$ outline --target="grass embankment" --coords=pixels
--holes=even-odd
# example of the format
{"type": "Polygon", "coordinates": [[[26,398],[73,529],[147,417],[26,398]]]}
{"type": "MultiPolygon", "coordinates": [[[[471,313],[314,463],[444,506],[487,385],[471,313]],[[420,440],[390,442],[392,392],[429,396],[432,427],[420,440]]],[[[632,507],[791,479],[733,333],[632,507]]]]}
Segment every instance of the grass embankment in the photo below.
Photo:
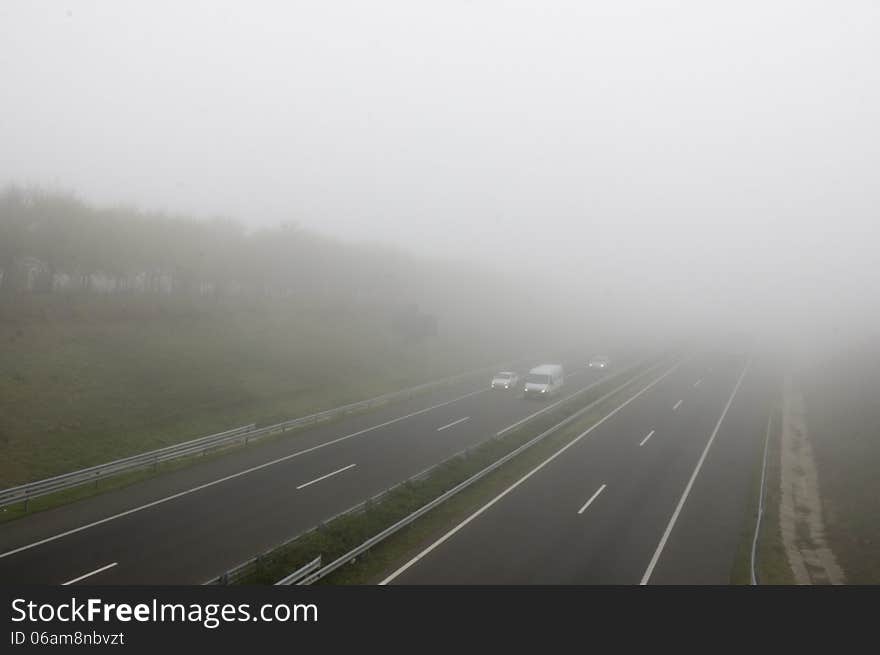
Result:
{"type": "Polygon", "coordinates": [[[817,462],[822,509],[828,543],[850,584],[879,584],[880,579],[880,439],[880,354],[875,341],[835,354],[833,361],[818,362],[802,372],[801,378],[805,392],[808,429],[817,462]]]}
{"type": "MultiPolygon", "coordinates": [[[[271,584],[321,554],[325,565],[416,510],[512,451],[530,439],[623,383],[625,379],[613,379],[498,439],[489,439],[464,457],[458,457],[444,464],[423,480],[408,483],[393,491],[361,512],[341,516],[303,535],[291,543],[261,558],[256,573],[240,581],[245,584],[271,584]]],[[[378,582],[383,573],[412,554],[429,539],[450,527],[596,421],[626,394],[639,385],[647,383],[644,378],[630,384],[586,413],[571,425],[545,438],[478,482],[469,487],[368,551],[353,564],[343,567],[322,580],[321,584],[368,584],[378,582]]],[[[631,374],[635,375],[647,369],[646,365],[631,374]]]]}
{"type": "Polygon", "coordinates": [[[250,423],[268,424],[413,385],[498,361],[510,350],[509,344],[485,343],[441,331],[441,336],[415,343],[403,341],[388,328],[389,319],[380,312],[277,306],[263,302],[196,305],[134,296],[129,299],[51,296],[5,300],[33,305],[24,312],[19,304],[0,318],[0,489],[250,423]]]}
{"type": "MultiPolygon", "coordinates": [[[[777,396],[771,406],[772,417],[767,437],[766,466],[764,496],[764,509],[756,551],[756,571],[758,583],[764,585],[778,585],[793,584],[794,580],[788,561],[781,533],[779,512],[781,496],[780,478],[781,474],[781,436],[782,416],[780,400],[777,396]]],[[[752,547],[759,506],[762,468],[764,460],[763,440],[762,446],[758,451],[753,469],[754,473],[747,514],[737,555],[731,570],[730,583],[738,585],[751,585],[751,563],[752,547]]]]}
{"type": "Polygon", "coordinates": [[[785,550],[780,526],[781,482],[781,457],[782,413],[781,407],[777,403],[773,408],[773,413],[767,450],[767,461],[765,497],[765,510],[758,542],[757,559],[758,565],[757,572],[759,584],[768,585],[787,585],[794,584],[794,579],[785,550]]]}

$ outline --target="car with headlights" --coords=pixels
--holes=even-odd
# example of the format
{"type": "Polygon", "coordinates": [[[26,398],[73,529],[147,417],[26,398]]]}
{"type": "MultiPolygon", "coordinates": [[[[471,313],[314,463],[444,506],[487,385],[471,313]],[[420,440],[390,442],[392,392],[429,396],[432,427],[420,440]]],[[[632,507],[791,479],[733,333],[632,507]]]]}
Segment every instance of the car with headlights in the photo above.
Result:
{"type": "Polygon", "coordinates": [[[589,360],[588,367],[591,369],[605,369],[609,368],[610,364],[610,360],[607,356],[601,355],[596,355],[589,360]]]}
{"type": "Polygon", "coordinates": [[[519,381],[519,377],[517,373],[508,371],[502,371],[494,375],[491,382],[491,389],[507,390],[514,389],[519,381]]]}

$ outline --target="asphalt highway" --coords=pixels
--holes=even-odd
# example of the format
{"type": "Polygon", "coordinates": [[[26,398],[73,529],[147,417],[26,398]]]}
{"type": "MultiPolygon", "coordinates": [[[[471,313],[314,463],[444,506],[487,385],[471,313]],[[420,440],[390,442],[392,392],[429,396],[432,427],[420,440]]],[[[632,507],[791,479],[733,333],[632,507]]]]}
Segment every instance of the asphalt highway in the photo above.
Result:
{"type": "Polygon", "coordinates": [[[763,441],[769,408],[770,373],[746,352],[702,352],[658,372],[621,400],[606,419],[568,446],[540,464],[393,571],[385,578],[384,584],[728,584],[739,544],[751,526],[747,521],[749,494],[763,441]]]}
{"type": "MultiPolygon", "coordinates": [[[[542,403],[523,399],[515,392],[489,391],[489,377],[388,406],[371,413],[351,416],[295,435],[278,438],[110,492],[0,525],[0,579],[3,583],[74,584],[199,584],[411,476],[521,420],[542,408],[542,403]]],[[[560,398],[597,382],[605,373],[585,369],[587,357],[566,363],[567,380],[560,398]]]]}

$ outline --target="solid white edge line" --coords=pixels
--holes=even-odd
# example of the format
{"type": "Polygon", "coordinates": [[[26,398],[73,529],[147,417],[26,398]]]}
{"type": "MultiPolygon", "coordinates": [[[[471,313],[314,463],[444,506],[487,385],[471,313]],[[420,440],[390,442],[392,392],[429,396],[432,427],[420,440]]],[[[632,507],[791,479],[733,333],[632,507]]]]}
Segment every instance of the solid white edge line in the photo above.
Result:
{"type": "Polygon", "coordinates": [[[356,466],[356,464],[354,463],[334,471],[326,474],[315,479],[300,485],[295,488],[298,490],[300,490],[320,481],[321,481],[337,474],[343,472],[356,466]]]}
{"type": "Polygon", "coordinates": [[[645,585],[649,582],[650,578],[680,513],[710,449],[725,417],[737,393],[751,363],[751,356],[747,361],[705,447],[666,528],[642,578],[640,584],[645,585]]]}
{"type": "Polygon", "coordinates": [[[582,514],[592,503],[600,494],[606,487],[606,484],[603,483],[598,489],[577,512],[578,515],[582,514]]]}
{"type": "Polygon", "coordinates": [[[680,365],[680,361],[654,380],[571,441],[558,450],[488,502],[411,559],[380,582],[379,585],[386,585],[395,579],[495,504],[568,449],[574,445],[626,406],[673,372],[680,365]]]}
{"type": "Polygon", "coordinates": [[[683,401],[683,399],[680,399],[673,407],[673,411],[676,411],[681,405],[683,401]]]}
{"type": "Polygon", "coordinates": [[[644,445],[650,438],[655,432],[656,431],[652,429],[643,439],[639,444],[640,447],[644,445]]]}
{"type": "Polygon", "coordinates": [[[68,586],[109,569],[117,566],[117,562],[113,562],[113,563],[106,565],[95,570],[63,583],[61,583],[61,586],[68,586]]]}
{"type": "Polygon", "coordinates": [[[13,549],[0,554],[1,559],[24,551],[109,522],[191,494],[216,485],[260,470],[291,459],[375,430],[397,422],[458,401],[485,392],[485,388],[458,397],[448,401],[406,415],[311,447],[235,473],[156,500],[104,518],[13,549]]]}
{"type": "Polygon", "coordinates": [[[452,422],[437,429],[437,431],[442,431],[446,429],[454,426],[465,421],[469,420],[471,417],[467,416],[452,422]]]}
{"type": "Polygon", "coordinates": [[[762,460],[762,472],[758,508],[750,558],[750,581],[751,585],[758,585],[758,581],[755,569],[757,562],[757,549],[762,519],[765,511],[764,504],[766,469],[766,463],[770,432],[773,415],[772,410],[768,417],[762,460]]]}

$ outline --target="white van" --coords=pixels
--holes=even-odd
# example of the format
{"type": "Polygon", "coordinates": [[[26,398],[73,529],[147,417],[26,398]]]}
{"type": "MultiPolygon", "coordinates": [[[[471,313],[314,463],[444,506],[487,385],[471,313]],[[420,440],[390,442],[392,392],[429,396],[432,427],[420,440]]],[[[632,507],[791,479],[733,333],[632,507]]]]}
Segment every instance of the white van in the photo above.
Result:
{"type": "Polygon", "coordinates": [[[554,394],[563,386],[564,380],[563,366],[555,364],[544,364],[531,369],[525,378],[524,393],[525,398],[532,397],[545,398],[554,394]]]}

